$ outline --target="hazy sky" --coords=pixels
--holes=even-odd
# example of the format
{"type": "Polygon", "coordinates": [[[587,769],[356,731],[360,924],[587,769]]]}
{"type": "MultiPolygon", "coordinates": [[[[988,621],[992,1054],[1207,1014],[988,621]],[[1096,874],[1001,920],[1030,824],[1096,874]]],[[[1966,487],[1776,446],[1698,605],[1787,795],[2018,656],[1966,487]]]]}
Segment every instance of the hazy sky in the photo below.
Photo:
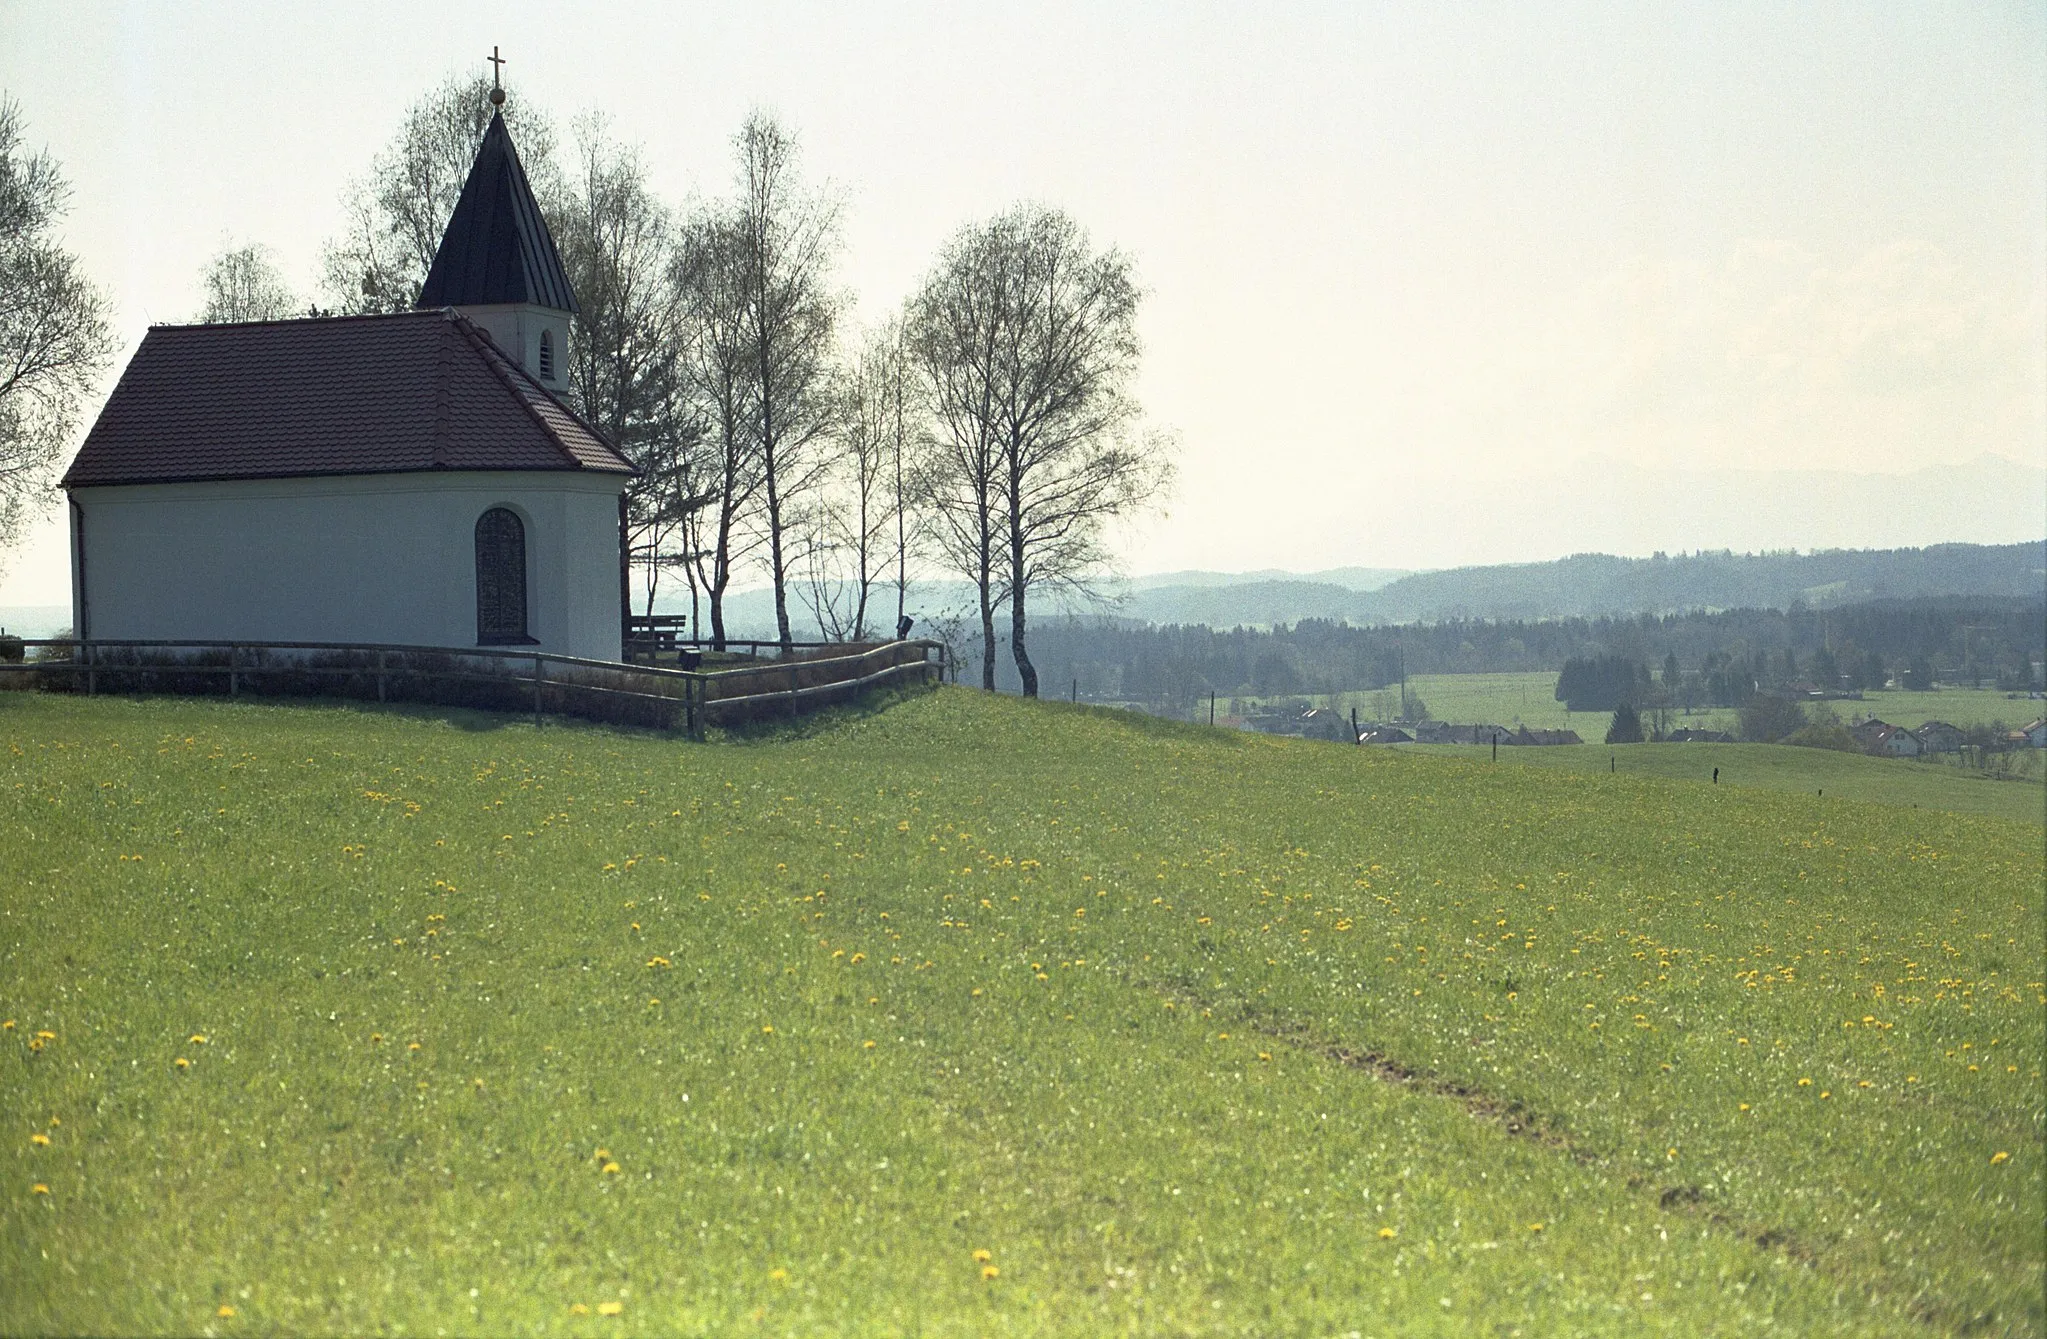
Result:
{"type": "MultiPolygon", "coordinates": [[[[775,108],[803,137],[808,172],[848,193],[842,278],[869,319],[898,304],[951,230],[1024,197],[1054,203],[1133,256],[1145,286],[1143,403],[1182,440],[1181,485],[1167,512],[1124,537],[1130,569],[1419,566],[1551,557],[1574,546],[1567,525],[1532,537],[1473,515],[1510,513],[1521,481],[1581,477],[1586,511],[1668,501],[1608,496],[1592,456],[1649,468],[1910,471],[1993,453],[2034,468],[2047,461],[2047,22],[2039,5],[949,5],[108,5],[0,0],[0,82],[74,183],[66,238],[114,297],[127,354],[148,324],[192,317],[203,263],[227,241],[264,241],[310,291],[320,242],[339,231],[339,198],[423,91],[502,47],[509,89],[557,118],[601,108],[675,202],[726,188],[730,136],[750,106],[775,108]]],[[[68,601],[61,529],[53,519],[0,585],[0,604],[68,601]]],[[[1963,508],[1926,519],[1929,539],[2015,539],[1963,508]]]]}

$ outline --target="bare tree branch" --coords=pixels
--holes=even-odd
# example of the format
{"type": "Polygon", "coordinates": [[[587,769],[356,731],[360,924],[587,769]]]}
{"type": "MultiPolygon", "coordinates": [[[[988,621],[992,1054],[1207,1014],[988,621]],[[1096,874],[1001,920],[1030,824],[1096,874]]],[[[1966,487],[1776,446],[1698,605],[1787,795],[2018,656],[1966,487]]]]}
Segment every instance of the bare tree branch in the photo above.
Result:
{"type": "Polygon", "coordinates": [[[56,162],[46,153],[28,154],[22,145],[22,119],[18,103],[0,98],[0,556],[20,541],[29,515],[51,497],[54,469],[78,422],[83,402],[92,394],[114,351],[108,299],[82,274],[76,260],[49,232],[65,208],[68,191],[56,162]]]}

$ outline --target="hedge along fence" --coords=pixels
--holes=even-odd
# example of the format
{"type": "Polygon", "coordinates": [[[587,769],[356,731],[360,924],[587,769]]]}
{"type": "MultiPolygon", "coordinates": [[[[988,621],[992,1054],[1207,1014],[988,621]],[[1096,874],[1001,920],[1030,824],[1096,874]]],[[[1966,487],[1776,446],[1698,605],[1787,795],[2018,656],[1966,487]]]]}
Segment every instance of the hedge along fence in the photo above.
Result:
{"type": "Polygon", "coordinates": [[[690,733],[700,738],[707,724],[727,724],[812,710],[894,684],[942,681],[944,649],[939,643],[921,641],[852,648],[850,653],[716,672],[687,671],[497,648],[450,648],[342,643],[41,639],[7,639],[0,646],[0,679],[57,692],[168,693],[238,697],[324,697],[430,704],[533,714],[537,725],[548,714],[690,733]]]}

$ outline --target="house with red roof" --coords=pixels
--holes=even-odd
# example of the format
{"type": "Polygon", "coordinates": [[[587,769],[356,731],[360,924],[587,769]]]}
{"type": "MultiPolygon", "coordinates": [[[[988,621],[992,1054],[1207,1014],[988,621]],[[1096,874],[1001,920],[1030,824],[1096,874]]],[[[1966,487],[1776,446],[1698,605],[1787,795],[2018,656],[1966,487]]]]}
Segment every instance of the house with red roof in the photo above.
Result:
{"type": "Polygon", "coordinates": [[[622,496],[635,468],[563,402],[566,344],[576,300],[501,116],[491,119],[415,310],[396,314],[150,328],[61,482],[69,498],[75,634],[98,639],[314,641],[453,647],[524,647],[609,660],[620,658],[623,620],[622,496]]]}

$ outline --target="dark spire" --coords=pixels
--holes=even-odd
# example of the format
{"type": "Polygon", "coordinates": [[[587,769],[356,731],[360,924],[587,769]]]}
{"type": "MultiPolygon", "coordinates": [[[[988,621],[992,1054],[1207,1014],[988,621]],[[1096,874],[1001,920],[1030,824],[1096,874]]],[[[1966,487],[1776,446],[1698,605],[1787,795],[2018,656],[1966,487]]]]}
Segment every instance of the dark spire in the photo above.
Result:
{"type": "Polygon", "coordinates": [[[500,114],[494,112],[416,305],[421,309],[522,303],[571,312],[579,310],[557,251],[500,114]]]}

